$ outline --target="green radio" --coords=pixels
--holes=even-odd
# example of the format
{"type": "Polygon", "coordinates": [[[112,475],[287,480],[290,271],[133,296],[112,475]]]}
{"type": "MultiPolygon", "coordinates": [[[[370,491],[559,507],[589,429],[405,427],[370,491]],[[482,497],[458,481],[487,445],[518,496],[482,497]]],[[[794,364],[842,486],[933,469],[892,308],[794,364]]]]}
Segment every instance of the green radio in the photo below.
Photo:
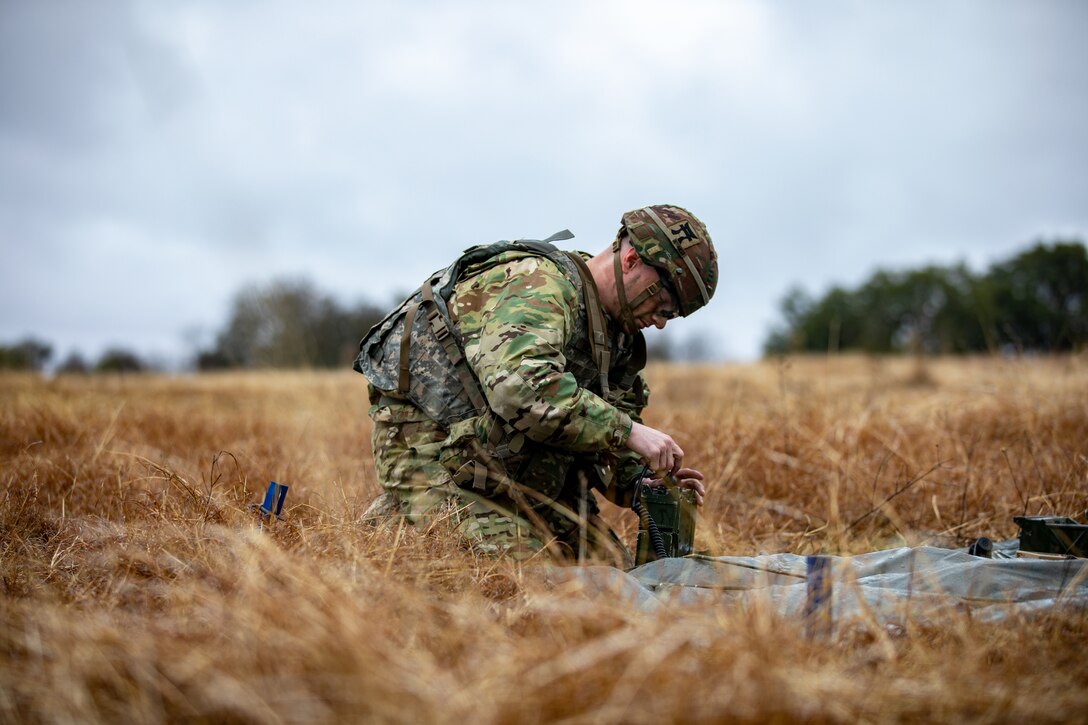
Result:
{"type": "Polygon", "coordinates": [[[652,486],[645,484],[638,484],[632,509],[639,515],[639,526],[636,555],[636,566],[660,559],[687,556],[693,552],[697,502],[694,491],[677,486],[671,481],[665,485],[652,486]]]}

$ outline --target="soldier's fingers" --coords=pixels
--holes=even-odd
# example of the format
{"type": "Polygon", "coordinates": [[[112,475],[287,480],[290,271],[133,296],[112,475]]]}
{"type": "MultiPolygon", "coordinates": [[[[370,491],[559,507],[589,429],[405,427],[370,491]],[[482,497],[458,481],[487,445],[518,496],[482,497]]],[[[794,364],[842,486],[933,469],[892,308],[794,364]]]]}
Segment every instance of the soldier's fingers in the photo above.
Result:
{"type": "Polygon", "coordinates": [[[674,474],[680,469],[684,455],[683,450],[673,442],[673,447],[671,465],[668,470],[674,474]]]}
{"type": "Polygon", "coordinates": [[[654,463],[655,471],[666,471],[670,470],[671,462],[671,442],[666,439],[662,442],[662,446],[659,449],[656,454],[654,463]]]}
{"type": "Polygon", "coordinates": [[[705,491],[705,485],[701,479],[692,477],[678,475],[675,478],[677,484],[682,487],[700,491],[705,491]]]}
{"type": "Polygon", "coordinates": [[[666,466],[668,453],[666,449],[662,449],[656,452],[653,462],[653,466],[655,473],[655,477],[660,477],[663,473],[668,471],[667,464],[666,466]]]}
{"type": "Polygon", "coordinates": [[[705,496],[705,485],[699,480],[691,478],[681,479],[681,485],[696,492],[699,497],[705,496]]]}
{"type": "Polygon", "coordinates": [[[677,456],[677,447],[673,444],[660,451],[655,461],[655,477],[671,476],[675,477],[675,473],[679,467],[680,460],[677,456]]]}

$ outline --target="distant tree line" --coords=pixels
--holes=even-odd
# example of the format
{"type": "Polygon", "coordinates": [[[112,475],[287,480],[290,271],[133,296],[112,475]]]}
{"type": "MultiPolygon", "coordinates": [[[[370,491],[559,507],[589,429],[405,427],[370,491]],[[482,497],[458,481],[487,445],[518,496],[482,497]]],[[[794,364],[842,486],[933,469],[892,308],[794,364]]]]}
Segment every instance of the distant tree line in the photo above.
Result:
{"type": "Polygon", "coordinates": [[[974,274],[962,264],[947,267],[933,266],[899,272],[879,271],[854,290],[835,286],[819,299],[796,287],[779,302],[784,322],[771,332],[764,345],[765,354],[811,351],[835,351],[955,353],[1014,351],[1064,351],[1084,349],[1088,342],[1088,254],[1082,241],[1058,241],[1052,244],[1040,243],[981,274],[974,274]]]}
{"type": "Polygon", "coordinates": [[[194,366],[200,370],[239,368],[335,368],[350,364],[357,352],[359,339],[388,312],[367,302],[346,308],[304,279],[279,279],[263,285],[248,285],[234,297],[226,324],[217,335],[212,346],[197,353],[194,366]]]}
{"type": "MultiPolygon", "coordinates": [[[[278,279],[265,284],[247,285],[234,296],[225,325],[216,333],[212,345],[195,351],[189,367],[202,371],[241,368],[333,368],[349,365],[355,356],[359,339],[388,311],[367,303],[345,307],[304,279],[278,279]]],[[[71,374],[151,371],[158,366],[129,350],[115,346],[90,363],[76,351],[52,368],[55,372],[71,374]]],[[[52,359],[52,346],[33,337],[10,345],[0,344],[0,370],[43,371],[52,359]]]]}
{"type": "MultiPolygon", "coordinates": [[[[107,349],[94,363],[89,363],[78,352],[73,352],[56,366],[56,372],[76,374],[82,374],[94,372],[139,372],[148,369],[149,365],[132,352],[119,348],[107,349]]],[[[9,345],[0,345],[0,370],[41,372],[51,359],[53,354],[52,346],[34,338],[28,338],[20,342],[9,345]]]]}
{"type": "Polygon", "coordinates": [[[49,344],[29,338],[13,345],[0,345],[0,370],[31,370],[36,371],[41,370],[52,356],[52,348],[49,344]]]}

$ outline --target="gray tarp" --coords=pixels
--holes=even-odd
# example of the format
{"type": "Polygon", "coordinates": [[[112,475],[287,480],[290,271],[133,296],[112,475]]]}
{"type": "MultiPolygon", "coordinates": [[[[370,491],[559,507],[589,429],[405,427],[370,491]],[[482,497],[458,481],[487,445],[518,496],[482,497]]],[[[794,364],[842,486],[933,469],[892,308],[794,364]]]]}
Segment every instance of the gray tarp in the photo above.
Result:
{"type": "MultiPolygon", "coordinates": [[[[1038,611],[1062,604],[1088,608],[1088,559],[1053,561],[1007,558],[1016,548],[1016,540],[995,545],[994,559],[975,557],[963,551],[928,547],[890,549],[848,557],[828,556],[832,589],[821,610],[839,624],[862,618],[882,624],[938,617],[950,607],[968,608],[976,618],[997,619],[1013,612],[1038,611]]],[[[612,592],[650,610],[666,602],[744,605],[765,601],[789,618],[803,616],[808,599],[806,557],[792,554],[772,554],[749,557],[716,557],[696,556],[651,562],[626,572],[606,567],[553,569],[548,578],[556,584],[566,583],[612,592]]]]}

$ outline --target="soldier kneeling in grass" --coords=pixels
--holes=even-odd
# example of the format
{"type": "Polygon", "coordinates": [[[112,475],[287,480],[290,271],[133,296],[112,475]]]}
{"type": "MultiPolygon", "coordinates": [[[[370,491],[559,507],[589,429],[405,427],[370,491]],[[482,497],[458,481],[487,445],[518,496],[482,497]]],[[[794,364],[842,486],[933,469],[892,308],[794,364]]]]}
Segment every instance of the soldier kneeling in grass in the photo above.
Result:
{"type": "Polygon", "coordinates": [[[371,517],[402,516],[417,526],[449,515],[459,531],[480,551],[528,558],[545,549],[559,559],[592,556],[627,565],[631,557],[601,516],[591,488],[620,505],[629,506],[637,483],[669,475],[703,501],[703,474],[683,465],[684,452],[669,435],[640,422],[649,392],[642,374],[647,352],[641,330],[693,312],[710,302],[718,280],[716,253],[705,226],[685,208],[658,204],[624,213],[615,241],[596,255],[558,250],[552,242],[573,238],[566,230],[544,240],[505,241],[470,248],[449,267],[438,271],[364,337],[354,367],[368,378],[376,473],[384,492],[367,511],[371,517]]]}

